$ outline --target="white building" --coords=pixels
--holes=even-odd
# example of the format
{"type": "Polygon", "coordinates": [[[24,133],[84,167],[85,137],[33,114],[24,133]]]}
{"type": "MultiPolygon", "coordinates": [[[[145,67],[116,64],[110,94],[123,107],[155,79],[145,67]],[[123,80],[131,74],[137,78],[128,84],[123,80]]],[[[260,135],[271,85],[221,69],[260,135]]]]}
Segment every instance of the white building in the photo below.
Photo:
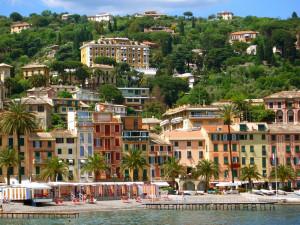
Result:
{"type": "Polygon", "coordinates": [[[79,176],[79,181],[82,182],[88,182],[93,180],[93,174],[91,173],[82,173],[81,169],[84,164],[86,163],[89,156],[93,156],[94,152],[93,143],[93,131],[92,112],[84,111],[79,111],[77,112],[68,112],[68,130],[75,134],[78,138],[77,139],[77,146],[78,152],[77,150],[78,169],[77,173],[79,176]]]}
{"type": "Polygon", "coordinates": [[[194,86],[195,80],[195,76],[193,74],[189,73],[186,73],[182,74],[177,74],[173,75],[173,77],[178,78],[186,79],[188,82],[190,88],[192,89],[194,86]]]}
{"type": "Polygon", "coordinates": [[[102,13],[98,14],[94,16],[88,16],[88,20],[90,21],[99,22],[105,21],[104,22],[112,21],[113,20],[113,16],[111,14],[107,13],[102,13]]]}
{"type": "Polygon", "coordinates": [[[256,55],[257,53],[257,45],[251,45],[246,49],[246,53],[249,55],[256,55]]]}
{"type": "Polygon", "coordinates": [[[95,106],[95,111],[98,112],[107,112],[114,113],[112,114],[116,116],[120,116],[122,117],[126,116],[127,112],[127,107],[124,105],[120,105],[109,103],[105,102],[107,103],[97,103],[95,106]]]}
{"type": "Polygon", "coordinates": [[[225,20],[232,20],[232,19],[234,15],[232,12],[223,11],[223,12],[218,13],[217,16],[219,18],[225,20]]]}
{"type": "Polygon", "coordinates": [[[91,90],[84,89],[77,87],[76,87],[74,91],[71,92],[74,99],[76,99],[80,100],[84,102],[90,102],[94,101],[98,102],[100,99],[99,93],[90,91],[91,90]]]}

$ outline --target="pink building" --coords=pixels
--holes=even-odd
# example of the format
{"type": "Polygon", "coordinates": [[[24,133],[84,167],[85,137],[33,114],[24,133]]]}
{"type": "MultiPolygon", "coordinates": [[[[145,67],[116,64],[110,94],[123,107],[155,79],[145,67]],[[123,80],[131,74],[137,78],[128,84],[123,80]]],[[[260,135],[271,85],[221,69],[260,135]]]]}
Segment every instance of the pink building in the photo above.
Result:
{"type": "Polygon", "coordinates": [[[274,110],[275,114],[275,123],[292,123],[296,124],[300,122],[300,91],[280,91],[282,92],[275,93],[271,95],[264,98],[265,105],[266,109],[274,110]]]}

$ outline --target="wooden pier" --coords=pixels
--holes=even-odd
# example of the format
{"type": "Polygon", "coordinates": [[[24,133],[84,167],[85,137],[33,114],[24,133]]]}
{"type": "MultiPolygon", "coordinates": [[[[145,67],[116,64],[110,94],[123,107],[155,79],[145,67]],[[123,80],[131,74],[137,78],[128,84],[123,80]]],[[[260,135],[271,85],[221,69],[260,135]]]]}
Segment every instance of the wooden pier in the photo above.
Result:
{"type": "Polygon", "coordinates": [[[261,210],[275,210],[275,203],[277,202],[248,202],[224,203],[220,202],[220,203],[215,202],[215,203],[179,203],[173,202],[171,203],[147,203],[143,204],[146,208],[150,209],[163,210],[254,210],[252,211],[261,210]]]}
{"type": "Polygon", "coordinates": [[[0,218],[19,219],[24,219],[29,218],[27,219],[44,218],[59,219],[68,218],[72,219],[80,217],[78,212],[1,212],[0,214],[0,218]]]}

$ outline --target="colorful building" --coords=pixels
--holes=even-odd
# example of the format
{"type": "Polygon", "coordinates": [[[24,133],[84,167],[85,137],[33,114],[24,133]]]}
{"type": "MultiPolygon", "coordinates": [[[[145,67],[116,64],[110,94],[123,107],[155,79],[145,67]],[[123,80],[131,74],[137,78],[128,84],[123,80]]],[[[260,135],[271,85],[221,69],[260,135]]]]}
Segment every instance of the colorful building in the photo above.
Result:
{"type": "Polygon", "coordinates": [[[101,174],[101,179],[121,178],[122,177],[120,166],[121,166],[122,140],[122,128],[121,119],[113,116],[113,114],[108,112],[93,112],[94,140],[94,154],[100,154],[104,157],[107,164],[109,168],[105,173],[101,174]]]}
{"type": "Polygon", "coordinates": [[[229,41],[231,44],[235,42],[239,42],[250,43],[255,39],[256,39],[259,34],[259,32],[255,31],[237,31],[239,32],[234,32],[230,34],[230,38],[229,41]]]}
{"type": "Polygon", "coordinates": [[[131,107],[137,110],[141,111],[143,108],[144,104],[150,101],[151,100],[150,93],[150,89],[148,88],[130,88],[127,87],[123,88],[117,88],[121,91],[124,98],[124,105],[128,106],[126,107],[131,107]]]}
{"type": "Polygon", "coordinates": [[[49,67],[45,65],[41,64],[29,64],[27,65],[26,65],[21,68],[24,79],[28,79],[33,76],[36,75],[42,75],[46,77],[47,78],[47,82],[49,82],[49,67]]]}

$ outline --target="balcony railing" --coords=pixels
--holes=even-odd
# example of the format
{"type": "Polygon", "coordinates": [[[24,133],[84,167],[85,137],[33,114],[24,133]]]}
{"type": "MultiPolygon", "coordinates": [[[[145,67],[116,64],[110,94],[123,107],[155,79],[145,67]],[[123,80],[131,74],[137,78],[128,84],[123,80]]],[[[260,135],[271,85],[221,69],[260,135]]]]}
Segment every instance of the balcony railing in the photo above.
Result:
{"type": "Polygon", "coordinates": [[[216,114],[190,114],[190,118],[216,118],[219,116],[216,114]]]}

